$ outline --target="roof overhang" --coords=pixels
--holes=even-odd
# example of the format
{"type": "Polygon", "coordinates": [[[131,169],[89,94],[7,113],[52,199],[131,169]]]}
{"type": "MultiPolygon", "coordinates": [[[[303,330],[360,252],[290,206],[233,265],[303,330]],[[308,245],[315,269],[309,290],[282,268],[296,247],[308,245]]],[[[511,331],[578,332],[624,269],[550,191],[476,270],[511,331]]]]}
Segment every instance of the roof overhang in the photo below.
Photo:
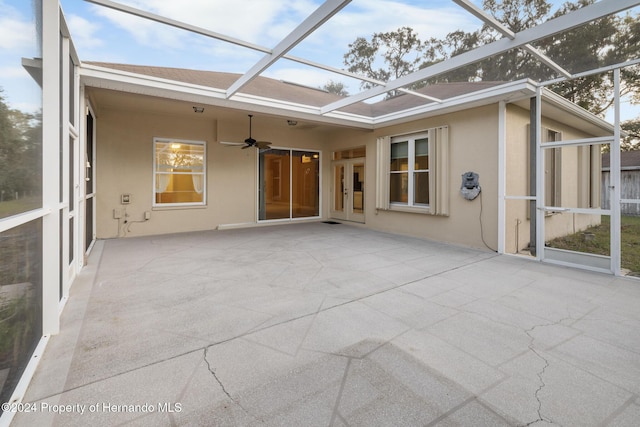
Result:
{"type": "MultiPolygon", "coordinates": [[[[582,108],[548,89],[544,88],[542,91],[542,115],[545,117],[551,117],[558,121],[573,127],[584,131],[589,134],[597,137],[606,136],[612,136],[614,133],[614,125],[582,108]]],[[[527,110],[531,107],[528,99],[522,99],[513,103],[527,110]]]]}
{"type": "Polygon", "coordinates": [[[82,64],[79,70],[81,81],[85,86],[176,100],[185,101],[207,105],[274,115],[279,115],[334,125],[369,129],[373,129],[373,120],[365,116],[336,112],[325,115],[321,115],[318,107],[284,101],[238,92],[230,98],[226,96],[227,90],[223,88],[215,88],[156,77],[87,64],[82,64]]]}
{"type": "Polygon", "coordinates": [[[80,80],[85,86],[188,102],[231,109],[275,115],[326,124],[370,130],[378,128],[412,121],[419,119],[491,104],[501,101],[514,102],[534,96],[536,92],[536,83],[530,80],[521,80],[483,89],[467,94],[452,97],[438,102],[426,101],[423,105],[377,116],[369,116],[339,111],[322,114],[319,107],[269,98],[241,92],[237,92],[232,98],[226,98],[226,88],[215,88],[120,70],[91,64],[82,64],[80,68],[80,80]]]}

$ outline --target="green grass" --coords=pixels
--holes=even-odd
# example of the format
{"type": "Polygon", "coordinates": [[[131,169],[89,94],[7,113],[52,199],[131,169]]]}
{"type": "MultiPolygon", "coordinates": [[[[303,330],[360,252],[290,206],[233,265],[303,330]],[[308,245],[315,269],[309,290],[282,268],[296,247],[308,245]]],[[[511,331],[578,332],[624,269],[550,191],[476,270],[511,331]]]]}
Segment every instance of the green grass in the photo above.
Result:
{"type": "Polygon", "coordinates": [[[5,218],[9,216],[35,209],[40,208],[41,206],[41,196],[36,196],[34,197],[27,197],[20,199],[16,200],[12,200],[0,202],[0,218],[5,218]]]}
{"type": "MultiPolygon", "coordinates": [[[[547,242],[546,246],[556,248],[609,256],[610,254],[610,221],[608,216],[603,216],[601,224],[577,233],[557,238],[547,242]],[[594,235],[589,239],[585,238],[585,233],[594,235]]],[[[621,219],[621,232],[622,268],[630,270],[632,275],[636,276],[640,276],[640,217],[634,216],[623,216],[621,219]]]]}

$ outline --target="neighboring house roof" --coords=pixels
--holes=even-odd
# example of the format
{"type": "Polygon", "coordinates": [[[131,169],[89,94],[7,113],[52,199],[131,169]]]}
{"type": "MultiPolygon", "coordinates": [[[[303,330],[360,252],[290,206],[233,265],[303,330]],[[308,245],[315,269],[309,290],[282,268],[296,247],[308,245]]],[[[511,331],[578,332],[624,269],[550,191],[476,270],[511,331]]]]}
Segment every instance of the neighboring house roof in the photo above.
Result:
{"type": "MultiPolygon", "coordinates": [[[[627,151],[621,152],[621,170],[640,170],[640,150],[636,150],[634,151],[627,151]]],[[[602,153],[602,166],[603,170],[610,170],[610,153],[602,153]]]]}

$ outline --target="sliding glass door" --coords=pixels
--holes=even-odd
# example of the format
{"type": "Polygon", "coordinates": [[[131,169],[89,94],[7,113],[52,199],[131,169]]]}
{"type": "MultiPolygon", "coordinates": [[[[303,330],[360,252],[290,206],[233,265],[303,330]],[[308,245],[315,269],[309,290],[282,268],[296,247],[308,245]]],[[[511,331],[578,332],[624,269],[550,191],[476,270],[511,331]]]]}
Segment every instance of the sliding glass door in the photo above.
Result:
{"type": "Polygon", "coordinates": [[[316,217],[320,216],[320,167],[319,152],[287,149],[266,149],[260,151],[258,168],[259,184],[259,205],[258,220],[277,220],[316,217]]]}

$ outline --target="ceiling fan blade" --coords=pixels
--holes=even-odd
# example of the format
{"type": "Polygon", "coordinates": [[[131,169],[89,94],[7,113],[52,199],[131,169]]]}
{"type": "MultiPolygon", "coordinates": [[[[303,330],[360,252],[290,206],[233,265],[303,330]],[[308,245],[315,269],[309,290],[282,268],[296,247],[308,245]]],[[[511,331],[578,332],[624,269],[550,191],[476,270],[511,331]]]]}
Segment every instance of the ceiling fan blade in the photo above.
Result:
{"type": "Polygon", "coordinates": [[[245,144],[242,142],[235,142],[223,141],[219,141],[219,144],[231,146],[240,146],[245,144]]]}
{"type": "Polygon", "coordinates": [[[257,141],[255,145],[256,145],[257,148],[261,149],[270,148],[271,142],[263,141],[257,141]]]}

